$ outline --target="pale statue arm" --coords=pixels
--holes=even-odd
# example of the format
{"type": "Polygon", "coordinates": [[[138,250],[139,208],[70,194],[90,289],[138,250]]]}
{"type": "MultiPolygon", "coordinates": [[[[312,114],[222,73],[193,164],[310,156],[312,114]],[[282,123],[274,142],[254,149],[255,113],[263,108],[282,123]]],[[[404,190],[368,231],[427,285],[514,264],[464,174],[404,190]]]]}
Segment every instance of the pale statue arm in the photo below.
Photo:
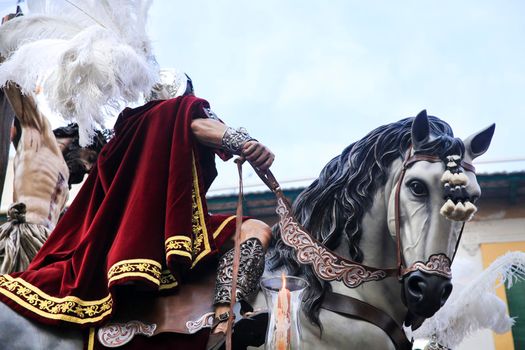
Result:
{"type": "MultiPolygon", "coordinates": [[[[192,120],[191,128],[198,141],[207,146],[220,149],[224,148],[223,145],[223,138],[228,128],[228,126],[220,122],[220,121],[208,118],[200,118],[192,120]]],[[[242,145],[241,154],[243,156],[254,166],[264,171],[268,169],[272,164],[275,158],[273,153],[263,144],[255,140],[250,140],[242,145]]]]}
{"type": "Polygon", "coordinates": [[[38,109],[35,99],[32,95],[23,95],[18,85],[11,83],[4,87],[4,91],[22,128],[27,127],[34,128],[40,132],[45,133],[50,131],[50,126],[47,120],[38,109]]]}

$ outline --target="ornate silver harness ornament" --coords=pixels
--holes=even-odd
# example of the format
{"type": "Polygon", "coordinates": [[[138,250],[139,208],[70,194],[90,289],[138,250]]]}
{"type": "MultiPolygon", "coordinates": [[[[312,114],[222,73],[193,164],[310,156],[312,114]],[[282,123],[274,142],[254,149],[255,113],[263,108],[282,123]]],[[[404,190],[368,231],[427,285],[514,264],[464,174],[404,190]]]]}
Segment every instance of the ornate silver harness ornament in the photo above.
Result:
{"type": "Polygon", "coordinates": [[[148,324],[138,321],[131,321],[126,323],[110,323],[100,328],[97,333],[98,341],[104,346],[110,348],[114,348],[122,346],[126,344],[132,340],[134,336],[140,334],[149,337],[153,336],[156,329],[156,324],[148,324]]]}
{"type": "Polygon", "coordinates": [[[435,254],[430,256],[430,257],[426,263],[420,262],[419,261],[413,264],[408,268],[403,271],[403,275],[419,270],[426,273],[430,274],[439,275],[448,278],[452,278],[451,267],[451,260],[444,254],[435,254]]]}
{"type": "Polygon", "coordinates": [[[211,328],[213,324],[215,316],[215,312],[210,312],[204,314],[196,320],[191,320],[186,322],[186,327],[188,330],[190,334],[192,334],[196,333],[202,329],[205,328],[211,328]]]}
{"type": "Polygon", "coordinates": [[[397,269],[380,269],[370,268],[343,258],[338,256],[315,239],[297,224],[291,215],[289,207],[283,198],[279,196],[276,211],[280,218],[279,225],[283,242],[296,250],[296,256],[299,262],[303,264],[310,264],[318,277],[326,281],[342,281],[347,287],[352,288],[357,287],[364,282],[381,280],[396,273],[397,269]]]}

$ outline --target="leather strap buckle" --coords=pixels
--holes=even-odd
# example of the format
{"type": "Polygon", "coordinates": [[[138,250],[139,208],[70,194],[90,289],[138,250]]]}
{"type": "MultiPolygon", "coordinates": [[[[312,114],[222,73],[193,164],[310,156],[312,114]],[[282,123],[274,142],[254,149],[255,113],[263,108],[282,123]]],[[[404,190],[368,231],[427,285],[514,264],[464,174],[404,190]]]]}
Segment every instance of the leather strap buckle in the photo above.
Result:
{"type": "MultiPolygon", "coordinates": [[[[226,311],[214,317],[211,327],[212,330],[220,323],[228,321],[228,320],[230,316],[230,312],[228,311],[226,311]]],[[[234,320],[235,319],[235,315],[233,315],[234,320]]]]}

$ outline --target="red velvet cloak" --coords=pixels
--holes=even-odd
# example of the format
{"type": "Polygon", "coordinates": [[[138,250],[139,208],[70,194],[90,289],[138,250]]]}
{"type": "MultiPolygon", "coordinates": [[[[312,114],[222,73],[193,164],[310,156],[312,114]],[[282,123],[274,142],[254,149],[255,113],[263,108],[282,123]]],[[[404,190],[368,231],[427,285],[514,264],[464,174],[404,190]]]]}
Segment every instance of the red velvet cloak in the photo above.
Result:
{"type": "Polygon", "coordinates": [[[203,107],[209,107],[207,102],[192,95],[165,101],[153,101],[139,108],[124,110],[115,124],[115,136],[103,149],[95,166],[72,204],[26,271],[9,275],[0,275],[0,299],[21,314],[47,324],[65,324],[86,327],[102,323],[112,315],[116,286],[134,284],[148,290],[168,290],[177,288],[185,271],[191,270],[216,251],[235,230],[235,217],[209,215],[206,207],[205,194],[216,175],[213,150],[198,143],[192,133],[190,125],[193,118],[204,117],[203,107]]]}

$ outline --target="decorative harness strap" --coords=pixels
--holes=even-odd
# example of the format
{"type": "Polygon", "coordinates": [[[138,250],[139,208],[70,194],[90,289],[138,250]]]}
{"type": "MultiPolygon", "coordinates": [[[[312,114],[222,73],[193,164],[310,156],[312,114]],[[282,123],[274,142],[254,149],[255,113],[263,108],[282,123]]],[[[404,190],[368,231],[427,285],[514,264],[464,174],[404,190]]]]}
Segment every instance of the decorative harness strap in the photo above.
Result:
{"type": "Polygon", "coordinates": [[[389,337],[394,344],[397,350],[412,350],[412,344],[406,336],[402,328],[385,312],[367,303],[352,297],[328,291],[325,294],[321,307],[327,310],[340,314],[344,316],[361,320],[374,324],[383,330],[389,337]]]}
{"type": "Polygon", "coordinates": [[[276,211],[279,217],[279,224],[281,232],[281,237],[284,243],[295,250],[298,261],[303,264],[310,264],[317,276],[326,281],[341,281],[350,288],[354,288],[365,282],[382,280],[387,277],[397,277],[398,273],[398,268],[377,268],[364,265],[342,257],[327,248],[319,241],[313,237],[294,219],[290,205],[279,184],[276,180],[270,170],[264,173],[254,167],[255,171],[262,180],[277,197],[277,207],[276,211]]]}

